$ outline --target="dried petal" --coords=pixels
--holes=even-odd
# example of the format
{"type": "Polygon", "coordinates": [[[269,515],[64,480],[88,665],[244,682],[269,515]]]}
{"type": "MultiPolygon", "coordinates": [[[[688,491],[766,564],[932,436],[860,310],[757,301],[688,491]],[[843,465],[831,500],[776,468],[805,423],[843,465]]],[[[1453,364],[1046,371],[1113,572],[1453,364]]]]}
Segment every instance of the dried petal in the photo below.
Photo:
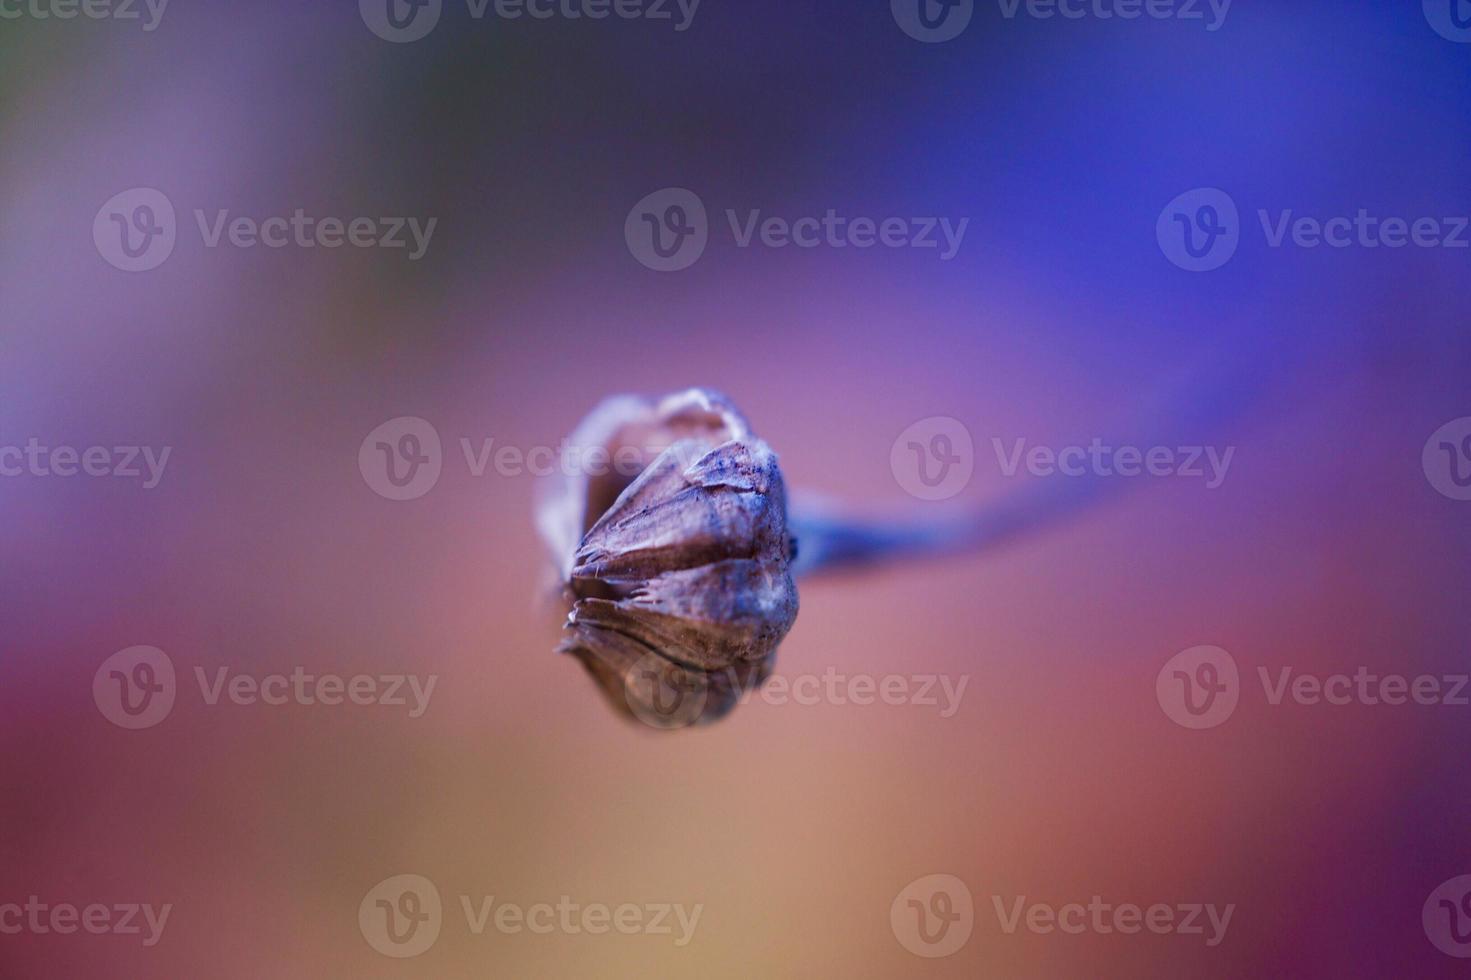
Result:
{"type": "Polygon", "coordinates": [[[560,651],[578,656],[618,708],[655,723],[686,715],[685,723],[715,719],[768,675],[778,645],[794,623],[799,603],[790,570],[794,547],[787,531],[785,489],[774,452],[751,433],[743,417],[719,394],[694,388],[656,403],[625,397],[604,402],[570,440],[598,438],[611,458],[630,458],[642,465],[642,471],[570,477],[545,500],[540,525],[551,547],[565,546],[573,527],[581,527],[578,545],[558,562],[572,607],[560,651]]]}

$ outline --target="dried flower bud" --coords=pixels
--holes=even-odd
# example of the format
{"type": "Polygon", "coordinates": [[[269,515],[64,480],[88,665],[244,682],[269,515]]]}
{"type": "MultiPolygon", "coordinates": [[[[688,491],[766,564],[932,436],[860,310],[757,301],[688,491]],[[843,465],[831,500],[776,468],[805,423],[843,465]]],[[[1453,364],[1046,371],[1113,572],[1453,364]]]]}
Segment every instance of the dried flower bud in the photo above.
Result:
{"type": "Polygon", "coordinates": [[[787,529],[785,490],[775,454],[751,433],[746,421],[723,396],[698,388],[655,401],[624,397],[610,399],[595,410],[568,441],[587,460],[594,446],[610,464],[598,473],[579,472],[560,481],[543,498],[538,524],[554,551],[565,592],[572,605],[559,651],[577,656],[617,707],[660,727],[673,727],[723,716],[743,692],[766,680],[777,646],[795,621],[799,602],[790,569],[794,546],[787,529]]]}

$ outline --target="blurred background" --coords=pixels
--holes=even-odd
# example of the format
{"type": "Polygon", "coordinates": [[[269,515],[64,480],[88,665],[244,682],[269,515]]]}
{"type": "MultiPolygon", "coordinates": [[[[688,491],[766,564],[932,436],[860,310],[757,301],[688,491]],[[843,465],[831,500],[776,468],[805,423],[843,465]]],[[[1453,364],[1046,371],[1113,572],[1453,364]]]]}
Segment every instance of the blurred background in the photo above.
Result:
{"type": "Polygon", "coordinates": [[[43,475],[27,461],[0,483],[0,902],[172,905],[163,936],[0,933],[4,977],[1032,977],[1450,976],[1463,962],[1439,949],[1421,909],[1440,884],[1471,871],[1466,706],[1270,703],[1257,673],[1446,675],[1466,671],[1471,504],[1439,490],[1421,451],[1440,427],[1471,414],[1470,249],[1271,244],[1279,217],[1433,217],[1449,232],[1471,212],[1471,46],[1457,42],[1459,4],[1293,2],[1128,19],[989,3],[924,9],[964,29],[940,41],[901,2],[711,0],[658,17],[510,18],[448,0],[441,7],[173,1],[159,15],[46,17],[66,4],[26,0],[0,18],[0,447],[169,447],[162,479],[43,475]],[[1112,492],[989,550],[808,580],[775,674],[966,678],[959,708],[754,697],[718,724],[669,734],[615,716],[558,642],[528,475],[474,474],[460,446],[554,446],[605,395],[666,392],[696,384],[726,390],[780,455],[788,485],[877,513],[946,514],[1046,492],[1066,477],[1004,472],[992,444],[1235,447],[1226,479],[1112,478],[1112,492]],[[728,218],[822,216],[969,219],[959,249],[741,246],[728,218]],[[1087,902],[1234,905],[1225,936],[1006,931],[994,904],[1087,902]],[[703,907],[693,937],[470,929],[459,900],[703,907]],[[439,678],[423,715],[385,705],[209,703],[196,680],[225,676],[400,674],[439,678]],[[216,219],[287,217],[437,220],[426,248],[208,245],[216,219]],[[1196,731],[1172,721],[1155,682],[1171,656],[1204,643],[1228,650],[1240,669],[1239,706],[1221,725],[1196,731]],[[444,902],[437,942],[412,959],[380,954],[358,912],[379,883],[405,873],[432,880],[444,902]],[[973,476],[948,501],[918,500],[891,457],[899,434],[930,417],[958,419],[973,440],[973,476]],[[178,675],[168,717],[132,731],[110,719],[92,685],[108,657],[141,644],[165,652],[178,675]],[[443,442],[439,480],[414,500],[388,500],[359,462],[365,437],[401,417],[425,419],[443,442]],[[707,209],[705,251],[679,271],[649,269],[635,244],[639,202],[666,188],[688,189],[707,209]],[[906,888],[934,873],[959,879],[974,900],[973,932],[947,957],[917,956],[903,926],[906,888]],[[1211,271],[1188,271],[1166,235],[1173,200],[1198,188],[1220,189],[1238,208],[1236,251],[1211,271]],[[107,230],[165,232],[139,272],[107,230]],[[138,212],[137,187],[158,191],[176,213],[138,212]]]}

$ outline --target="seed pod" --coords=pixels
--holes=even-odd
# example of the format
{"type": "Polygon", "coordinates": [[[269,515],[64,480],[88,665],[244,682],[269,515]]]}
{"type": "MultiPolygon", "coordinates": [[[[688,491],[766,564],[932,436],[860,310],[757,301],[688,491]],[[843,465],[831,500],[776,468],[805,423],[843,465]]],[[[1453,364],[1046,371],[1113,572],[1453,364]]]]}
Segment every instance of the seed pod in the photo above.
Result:
{"type": "Polygon", "coordinates": [[[746,691],[766,680],[778,645],[795,621],[799,602],[790,569],[795,547],[787,528],[785,490],[775,454],[750,432],[748,423],[723,395],[693,388],[657,402],[623,396],[603,402],[568,440],[568,451],[602,466],[581,465],[548,490],[541,503],[538,523],[556,558],[570,611],[559,651],[577,656],[617,707],[661,728],[717,719],[746,691]]]}

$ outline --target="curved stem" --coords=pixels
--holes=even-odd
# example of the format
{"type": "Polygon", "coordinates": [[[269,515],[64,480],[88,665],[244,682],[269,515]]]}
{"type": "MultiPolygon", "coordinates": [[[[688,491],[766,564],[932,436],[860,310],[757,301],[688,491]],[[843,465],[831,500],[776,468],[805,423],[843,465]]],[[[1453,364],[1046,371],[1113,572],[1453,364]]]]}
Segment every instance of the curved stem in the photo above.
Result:
{"type": "Polygon", "coordinates": [[[846,513],[820,503],[796,502],[789,517],[789,526],[797,542],[797,556],[793,566],[794,575],[802,576],[893,561],[983,550],[1003,543],[1016,536],[1054,524],[1118,491],[1120,485],[1095,476],[1023,491],[975,510],[927,517],[916,515],[882,518],[846,513]]]}

